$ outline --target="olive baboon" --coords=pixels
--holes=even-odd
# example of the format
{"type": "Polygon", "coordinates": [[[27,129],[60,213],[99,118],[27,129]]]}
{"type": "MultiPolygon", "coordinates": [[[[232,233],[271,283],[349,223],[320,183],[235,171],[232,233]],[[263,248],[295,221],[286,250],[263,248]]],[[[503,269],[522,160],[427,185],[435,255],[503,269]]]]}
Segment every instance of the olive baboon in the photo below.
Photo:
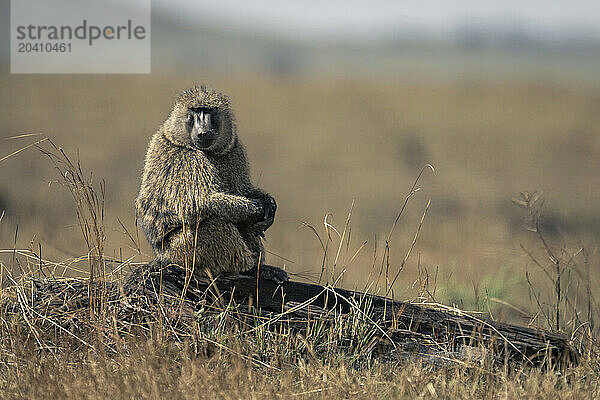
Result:
{"type": "MultiPolygon", "coordinates": [[[[162,264],[176,264],[202,274],[207,270],[214,275],[246,271],[258,267],[263,249],[261,238],[273,222],[277,205],[271,196],[251,183],[245,150],[237,135],[235,122],[229,98],[216,90],[203,86],[194,86],[180,94],[168,117],[151,139],[147,152],[140,191],[136,201],[137,218],[148,240],[152,246],[158,262],[162,264]]],[[[281,281],[287,280],[287,273],[275,267],[265,266],[261,263],[260,269],[269,277],[281,281]]]]}

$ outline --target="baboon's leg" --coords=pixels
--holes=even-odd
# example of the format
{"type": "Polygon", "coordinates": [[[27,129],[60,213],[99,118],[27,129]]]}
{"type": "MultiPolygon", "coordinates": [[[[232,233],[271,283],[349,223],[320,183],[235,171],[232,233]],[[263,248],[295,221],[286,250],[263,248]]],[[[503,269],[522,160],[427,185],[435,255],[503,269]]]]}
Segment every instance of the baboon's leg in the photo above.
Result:
{"type": "MultiPolygon", "coordinates": [[[[239,226],[238,224],[237,228],[242,238],[251,252],[255,254],[261,254],[264,250],[261,238],[263,232],[256,228],[252,225],[249,226],[245,225],[239,226]]],[[[264,254],[262,254],[261,258],[264,262],[264,254]]]]}
{"type": "Polygon", "coordinates": [[[193,269],[195,273],[202,274],[208,269],[213,276],[244,271],[256,266],[258,262],[258,255],[249,249],[238,230],[233,224],[219,220],[212,219],[203,221],[196,227],[185,227],[185,233],[181,231],[170,239],[168,250],[160,257],[169,262],[185,268],[193,269]]]}

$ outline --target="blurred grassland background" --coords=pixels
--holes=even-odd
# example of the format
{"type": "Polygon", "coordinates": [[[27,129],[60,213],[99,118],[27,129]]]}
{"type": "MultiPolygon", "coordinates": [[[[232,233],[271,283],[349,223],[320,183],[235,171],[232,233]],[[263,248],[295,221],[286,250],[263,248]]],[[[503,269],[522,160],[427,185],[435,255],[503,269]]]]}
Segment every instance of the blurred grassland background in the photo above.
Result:
{"type": "MultiPolygon", "coordinates": [[[[436,300],[473,309],[483,307],[482,296],[495,297],[529,311],[533,309],[524,271],[544,282],[541,273],[519,246],[540,250],[534,235],[523,228],[523,212],[510,202],[520,191],[544,190],[543,226],[553,246],[586,247],[596,283],[599,269],[600,203],[600,45],[594,41],[550,43],[494,31],[465,31],[455,40],[394,40],[357,43],[288,40],[210,24],[190,25],[156,7],[153,17],[153,72],[149,75],[10,75],[5,61],[0,78],[0,121],[2,129],[1,157],[32,142],[37,138],[6,139],[24,133],[39,133],[49,137],[75,159],[78,155],[85,171],[106,184],[105,222],[108,256],[149,260],[151,251],[140,231],[141,256],[118,223],[135,233],[134,200],[138,189],[147,142],[165,118],[178,92],[200,81],[230,94],[235,107],[239,134],[247,148],[254,180],[278,200],[277,220],[267,233],[267,260],[313,281],[319,277],[323,254],[320,243],[304,221],[324,236],[324,216],[341,232],[353,201],[350,237],[340,256],[346,261],[367,241],[338,284],[351,288],[364,288],[370,272],[379,270],[385,238],[417,174],[429,162],[436,172],[425,171],[413,196],[391,239],[390,272],[395,275],[412,241],[428,199],[432,200],[416,245],[394,288],[397,299],[414,297],[420,267],[436,276],[436,300]]],[[[63,260],[86,253],[69,191],[59,185],[52,163],[33,147],[0,163],[0,210],[6,210],[0,225],[0,248],[9,249],[16,247],[42,248],[44,257],[63,260]]],[[[514,317],[510,307],[488,303],[496,314],[514,317]]]]}

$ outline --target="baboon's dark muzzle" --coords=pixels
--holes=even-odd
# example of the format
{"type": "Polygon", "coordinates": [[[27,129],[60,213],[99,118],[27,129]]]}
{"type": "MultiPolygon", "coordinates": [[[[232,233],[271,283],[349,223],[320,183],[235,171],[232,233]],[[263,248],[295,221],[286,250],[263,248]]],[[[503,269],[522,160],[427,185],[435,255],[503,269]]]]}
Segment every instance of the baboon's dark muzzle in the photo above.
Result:
{"type": "Polygon", "coordinates": [[[210,112],[201,109],[197,111],[190,110],[188,116],[187,127],[192,140],[198,147],[203,148],[210,147],[216,138],[216,134],[215,123],[210,112]]]}

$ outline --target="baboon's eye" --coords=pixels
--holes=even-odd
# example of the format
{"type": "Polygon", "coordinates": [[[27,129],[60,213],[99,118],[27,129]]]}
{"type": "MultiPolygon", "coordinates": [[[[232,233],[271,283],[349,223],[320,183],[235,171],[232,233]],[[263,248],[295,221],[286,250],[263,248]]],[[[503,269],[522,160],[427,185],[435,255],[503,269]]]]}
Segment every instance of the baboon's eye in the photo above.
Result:
{"type": "Polygon", "coordinates": [[[194,118],[192,114],[190,113],[188,113],[186,119],[186,124],[185,122],[187,132],[190,133],[191,133],[192,130],[194,125],[194,118]]]}
{"type": "Polygon", "coordinates": [[[193,108],[189,108],[190,112],[190,113],[199,114],[203,113],[204,114],[208,114],[210,115],[211,127],[216,130],[218,129],[219,123],[219,110],[215,108],[209,107],[191,107],[193,108]]]}
{"type": "Polygon", "coordinates": [[[211,119],[211,124],[213,128],[214,129],[218,129],[219,123],[219,114],[218,110],[214,110],[214,109],[210,111],[211,119]]]}

